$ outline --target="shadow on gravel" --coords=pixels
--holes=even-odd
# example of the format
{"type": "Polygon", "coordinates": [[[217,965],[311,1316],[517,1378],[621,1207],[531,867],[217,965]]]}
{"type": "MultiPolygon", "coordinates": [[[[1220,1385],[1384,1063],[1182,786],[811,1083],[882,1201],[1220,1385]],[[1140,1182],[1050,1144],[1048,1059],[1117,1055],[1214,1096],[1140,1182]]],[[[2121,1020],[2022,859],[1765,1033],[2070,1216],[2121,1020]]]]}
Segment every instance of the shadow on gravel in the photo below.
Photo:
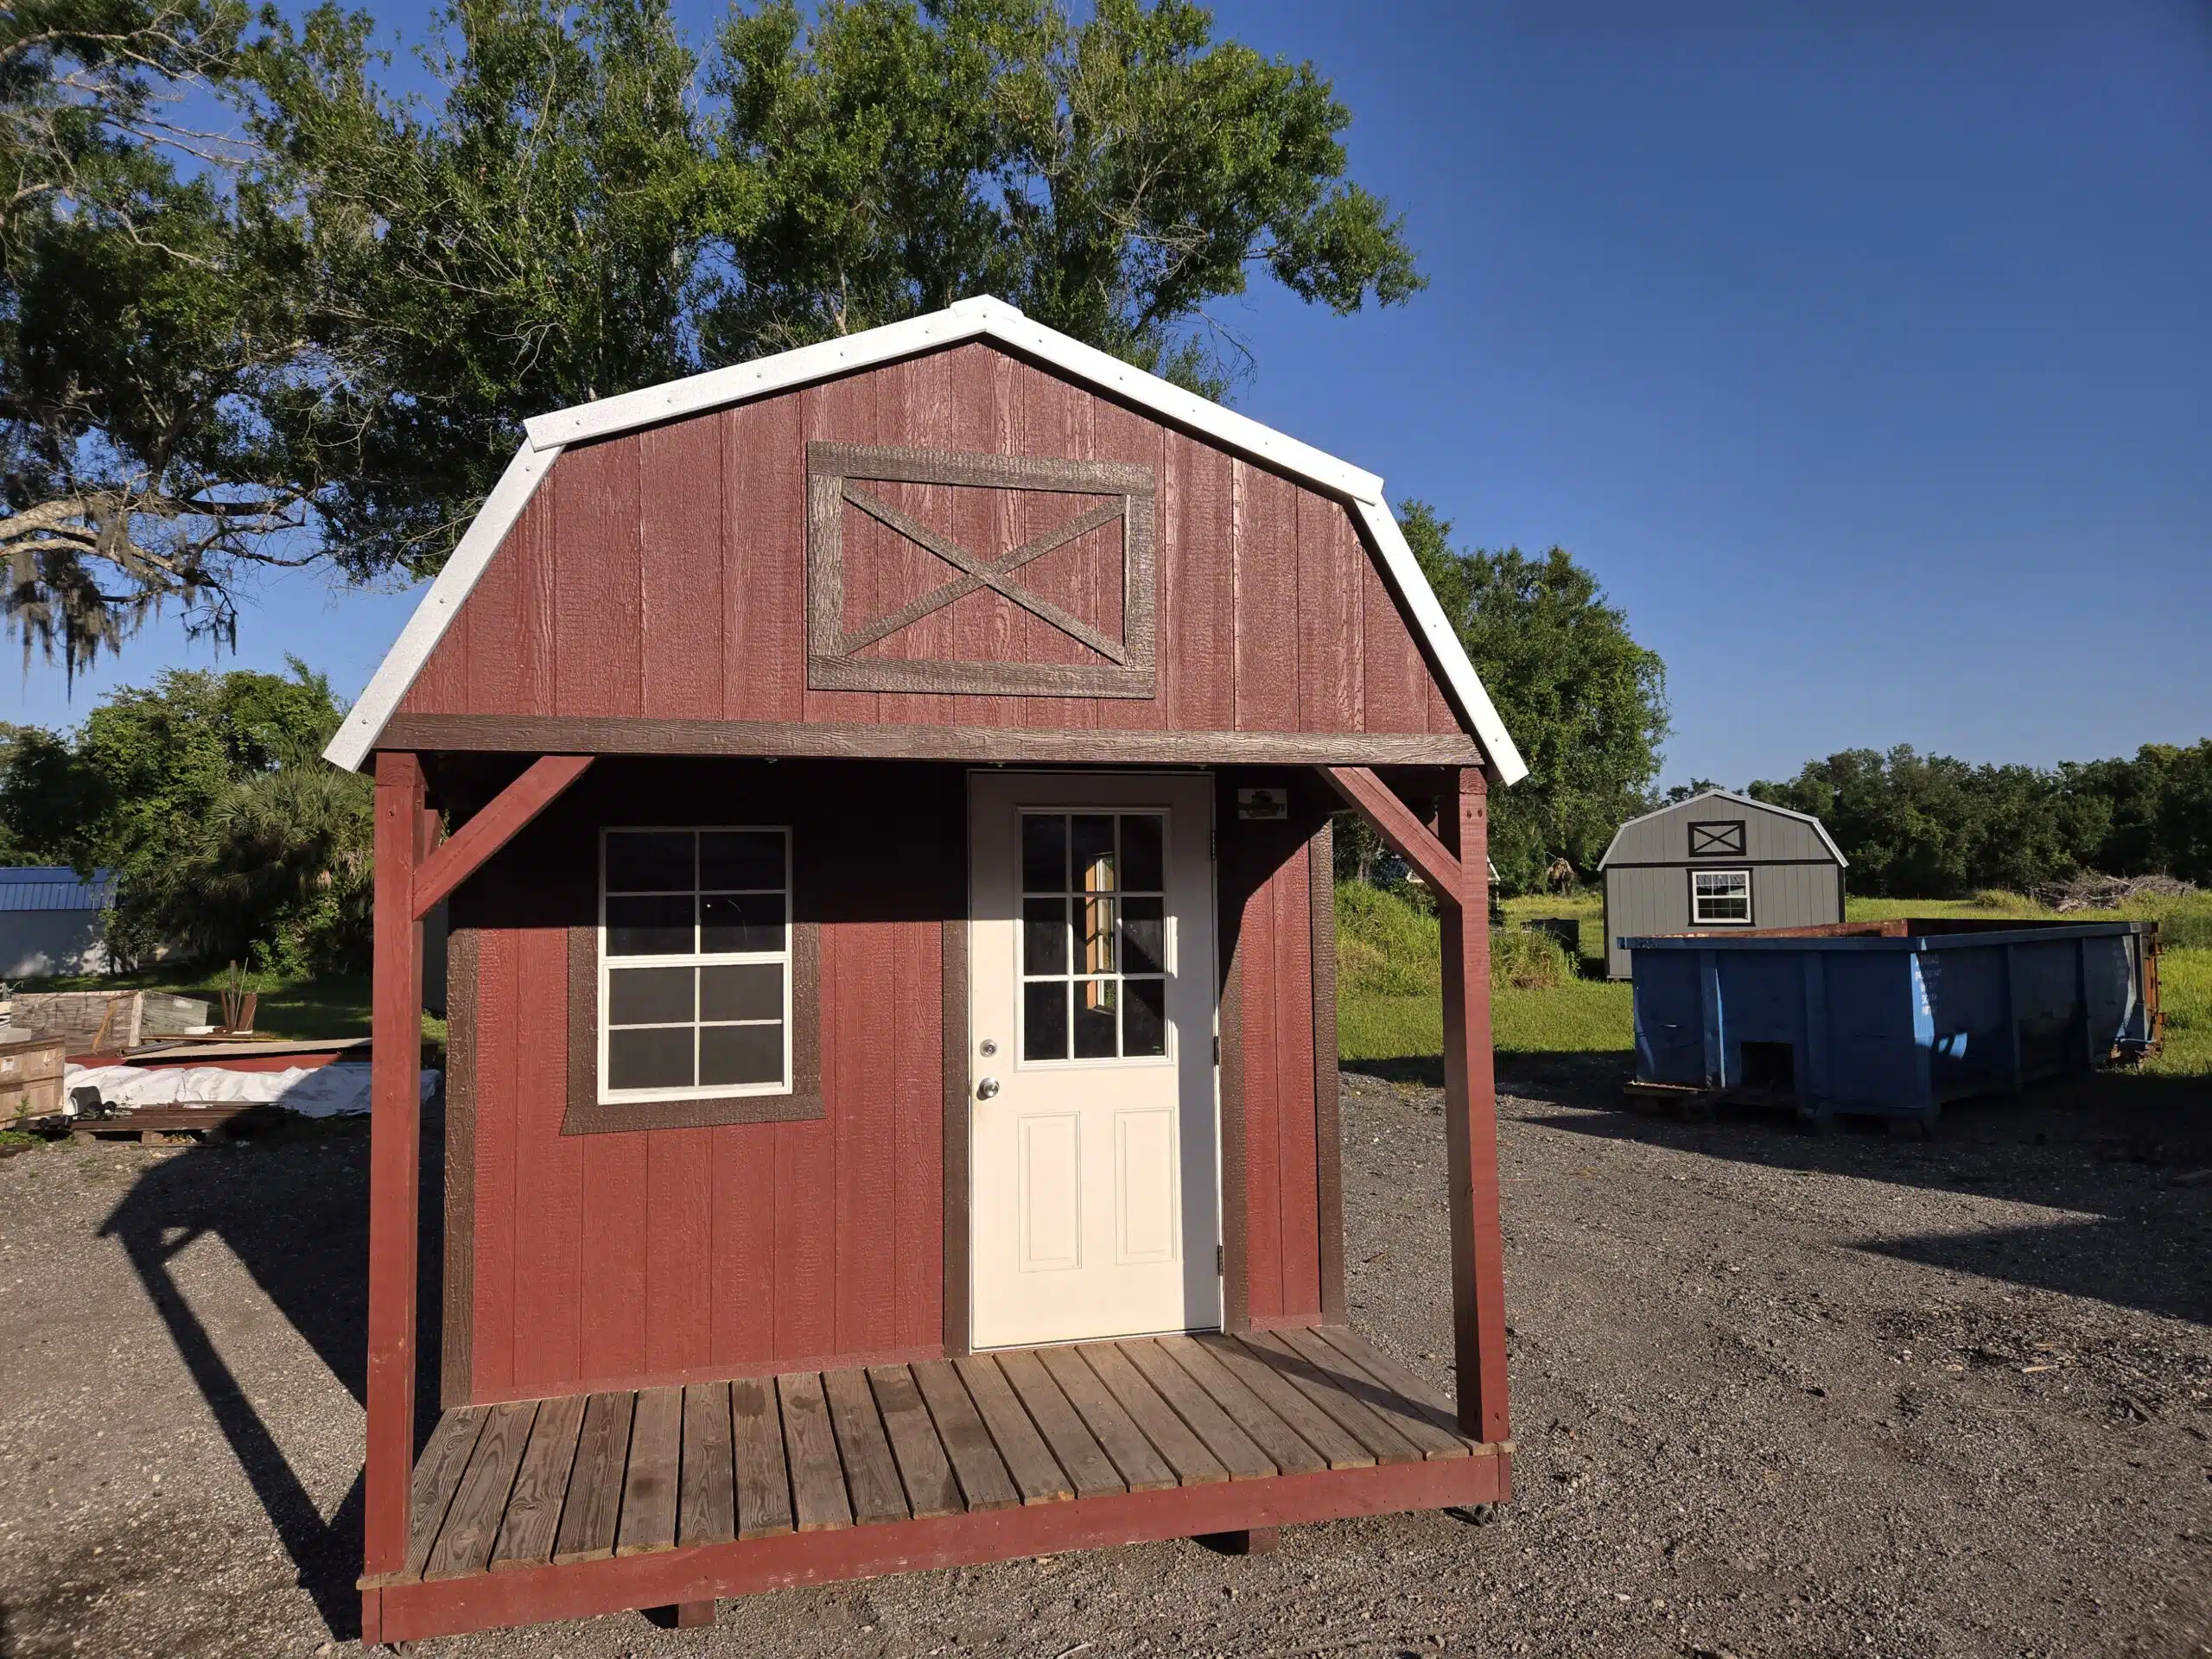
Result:
{"type": "MultiPolygon", "coordinates": [[[[368,1138],[365,1120],[294,1127],[245,1143],[204,1143],[180,1150],[148,1167],[105,1222],[101,1235],[119,1240],[204,1399],[334,1638],[359,1636],[363,1490],[359,1476],[336,1512],[326,1522],[251,1399],[251,1390],[233,1371],[168,1268],[171,1260],[206,1233],[218,1236],[359,1403],[365,1388],[368,1138]]],[[[416,1389],[417,1452],[438,1418],[438,1311],[442,1304],[442,1119],[435,1104],[425,1116],[416,1389]]]]}
{"type": "Polygon", "coordinates": [[[2212,1218],[2197,1192],[2171,1188],[2169,1178],[2212,1166],[2212,1080],[2106,1073],[2039,1088],[2024,1097],[1964,1101],[1948,1107],[1935,1138],[1916,1142],[1851,1126],[1824,1135],[1796,1128],[1783,1116],[1724,1109],[1713,1121],[1694,1123],[1624,1111],[1598,1079],[1556,1069],[1510,1078],[1501,1067],[1501,1087],[1524,1098],[1585,1111],[1529,1116],[1526,1122],[1586,1136],[1638,1141],[1712,1158],[1937,1190],[1974,1193],[2096,1217],[1956,1234],[1866,1240],[1859,1248],[1910,1262],[2202,1323],[2212,1323],[2212,1280],[2202,1266],[2212,1251],[2212,1218]]]}

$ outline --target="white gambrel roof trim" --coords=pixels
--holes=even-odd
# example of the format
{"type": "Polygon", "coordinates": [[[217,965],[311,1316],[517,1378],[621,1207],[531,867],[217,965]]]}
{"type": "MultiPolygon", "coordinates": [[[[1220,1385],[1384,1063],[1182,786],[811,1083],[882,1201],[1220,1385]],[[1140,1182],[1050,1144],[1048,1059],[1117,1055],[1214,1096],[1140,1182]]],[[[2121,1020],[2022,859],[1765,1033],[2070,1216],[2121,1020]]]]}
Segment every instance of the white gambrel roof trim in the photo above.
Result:
{"type": "Polygon", "coordinates": [[[1602,870],[1611,859],[1622,835],[1630,828],[1662,816],[1681,810],[1707,800],[1719,799],[1755,810],[1803,822],[1810,825],[1841,867],[1849,863],[1818,817],[1779,806],[1727,790],[1714,788],[1630,819],[1618,827],[1597,867],[1602,870]]]}
{"type": "Polygon", "coordinates": [[[1375,543],[1392,585],[1406,602],[1443,671],[1452,698],[1504,785],[1518,781],[1528,770],[1383,499],[1382,479],[1032,321],[1005,302],[982,296],[931,315],[534,417],[524,423],[527,438],[325,752],[326,759],[349,770],[359,768],[474,585],[564,447],[735,404],[971,339],[986,338],[1027,354],[1236,451],[1260,460],[1351,504],[1375,543]]]}

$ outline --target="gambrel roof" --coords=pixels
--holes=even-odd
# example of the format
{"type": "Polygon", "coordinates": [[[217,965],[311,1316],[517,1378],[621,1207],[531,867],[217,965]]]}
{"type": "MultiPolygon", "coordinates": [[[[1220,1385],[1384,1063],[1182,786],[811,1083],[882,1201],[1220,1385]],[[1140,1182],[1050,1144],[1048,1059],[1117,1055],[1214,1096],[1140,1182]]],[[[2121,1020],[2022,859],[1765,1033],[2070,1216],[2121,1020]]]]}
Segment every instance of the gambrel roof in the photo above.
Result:
{"type": "Polygon", "coordinates": [[[1623,836],[1636,826],[1718,798],[1757,811],[1801,822],[1810,827],[1841,867],[1849,863],[1819,817],[1723,789],[1711,788],[1682,801],[1673,803],[1629,820],[1618,828],[1597,868],[1605,868],[1619,846],[1623,836]]]}
{"type": "Polygon", "coordinates": [[[1528,771],[1473,666],[1425,578],[1383,496],[1382,479],[1028,319],[1004,302],[983,296],[918,318],[537,416],[525,423],[527,437],[325,752],[327,759],[350,770],[359,768],[514,523],[564,448],[702,413],[968,340],[992,340],[1344,502],[1379,554],[1382,573],[1439,668],[1454,711],[1478,743],[1498,782],[1510,785],[1528,771]]]}

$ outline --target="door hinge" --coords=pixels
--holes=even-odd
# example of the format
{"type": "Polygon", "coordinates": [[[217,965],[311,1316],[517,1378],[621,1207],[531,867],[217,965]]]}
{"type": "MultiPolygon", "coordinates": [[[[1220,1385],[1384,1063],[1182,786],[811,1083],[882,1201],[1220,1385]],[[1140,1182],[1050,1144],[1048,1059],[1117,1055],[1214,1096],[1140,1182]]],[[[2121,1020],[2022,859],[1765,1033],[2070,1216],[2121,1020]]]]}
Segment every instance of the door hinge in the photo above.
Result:
{"type": "Polygon", "coordinates": [[[1216,1255],[1216,1270],[1217,1278],[1225,1273],[1225,1245],[1217,1242],[1216,1255]]]}

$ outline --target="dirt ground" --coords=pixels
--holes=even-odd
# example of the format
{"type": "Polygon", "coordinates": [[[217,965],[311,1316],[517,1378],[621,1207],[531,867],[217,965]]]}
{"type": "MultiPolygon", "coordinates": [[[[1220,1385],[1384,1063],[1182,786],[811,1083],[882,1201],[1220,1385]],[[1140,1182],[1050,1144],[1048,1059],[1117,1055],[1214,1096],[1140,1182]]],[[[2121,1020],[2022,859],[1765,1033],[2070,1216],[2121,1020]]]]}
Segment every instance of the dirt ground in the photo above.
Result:
{"type": "MultiPolygon", "coordinates": [[[[1503,1141],[1518,1497],[1493,1525],[1427,1514],[1294,1529],[1274,1555],[1239,1560],[1176,1542],[728,1601],[712,1631],[664,1631],[633,1616],[421,1645],[454,1656],[1021,1654],[1861,1656],[2212,1654],[2212,1095],[2200,1086],[2115,1089],[1956,1110],[1942,1137],[1923,1143],[1730,1120],[1695,1125],[1627,1116],[1607,1105],[1617,1072],[1560,1065],[1508,1073],[1503,1141]]],[[[283,1655],[353,1651],[359,1535],[365,1136],[341,1128],[238,1147],[43,1148],[0,1165],[0,1655],[283,1655]]],[[[1352,1077],[1344,1110],[1351,1300],[1358,1324],[1440,1382],[1449,1376],[1438,1099],[1418,1084],[1352,1077]]]]}

